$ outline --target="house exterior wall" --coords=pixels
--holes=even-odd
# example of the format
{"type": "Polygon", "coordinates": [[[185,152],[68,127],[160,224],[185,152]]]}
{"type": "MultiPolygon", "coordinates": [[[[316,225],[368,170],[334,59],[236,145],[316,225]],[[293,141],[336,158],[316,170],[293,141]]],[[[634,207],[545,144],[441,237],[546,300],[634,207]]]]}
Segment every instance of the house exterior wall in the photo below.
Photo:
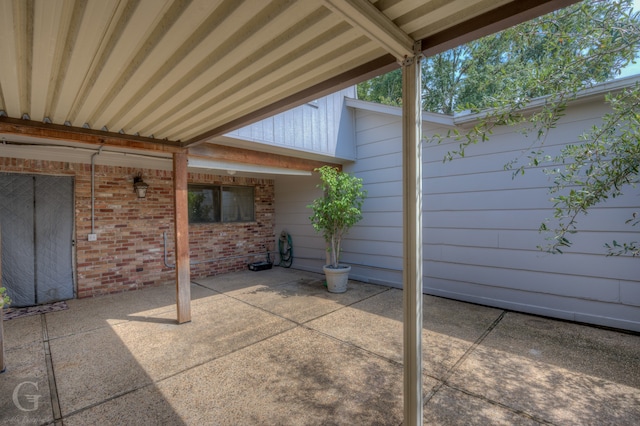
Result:
{"type": "Polygon", "coordinates": [[[273,250],[275,212],[274,207],[274,182],[270,179],[234,176],[220,176],[201,173],[189,173],[189,183],[252,186],[254,190],[255,221],[238,223],[190,224],[189,229],[189,240],[192,278],[209,276],[227,272],[242,270],[247,268],[248,263],[266,260],[266,252],[273,250]]]}
{"type": "Polygon", "coordinates": [[[241,141],[255,142],[276,147],[351,160],[355,160],[355,148],[353,144],[351,123],[344,102],[345,97],[355,98],[355,86],[353,86],[297,107],[226,134],[226,138],[231,138],[241,141]]]}
{"type": "MultiPolygon", "coordinates": [[[[321,272],[325,257],[324,240],[311,226],[309,218],[312,212],[307,206],[322,193],[316,186],[320,181],[315,172],[312,176],[278,176],[275,181],[275,205],[276,215],[275,230],[277,239],[283,230],[291,235],[294,259],[292,268],[317,272],[321,272]]],[[[276,240],[276,250],[278,249],[276,240]]]]}
{"type": "MultiPolygon", "coordinates": [[[[639,241],[640,230],[623,224],[640,206],[640,190],[628,189],[626,194],[592,210],[589,215],[579,220],[580,232],[574,236],[574,246],[562,255],[550,255],[536,249],[546,241],[538,232],[539,225],[554,213],[546,189],[552,184],[541,168],[528,170],[524,175],[512,179],[512,172],[503,170],[506,163],[527,153],[531,141],[510,127],[496,130],[489,142],[468,148],[465,157],[443,164],[444,155],[457,147],[456,143],[423,146],[423,227],[424,289],[426,293],[498,307],[576,321],[640,331],[640,264],[637,258],[605,256],[604,243],[612,241],[639,241]]],[[[352,279],[401,287],[402,283],[402,226],[401,117],[398,110],[391,114],[372,106],[372,110],[355,108],[357,162],[343,166],[345,170],[363,178],[368,195],[363,208],[364,219],[351,230],[343,244],[342,261],[352,265],[352,279]]],[[[580,134],[599,120],[607,110],[601,97],[570,106],[566,116],[548,138],[544,148],[553,156],[566,144],[577,142],[580,134]]],[[[288,227],[293,230],[294,248],[298,245],[307,259],[294,261],[294,267],[319,271],[324,259],[323,241],[315,236],[308,220],[310,210],[288,215],[288,227]]],[[[314,198],[305,183],[287,184],[286,204],[278,181],[276,185],[276,208],[279,217],[283,208],[298,211],[292,206],[297,202],[306,205],[314,198]]],[[[424,122],[425,134],[447,130],[435,124],[424,122]]]]}
{"type": "MultiPolygon", "coordinates": [[[[492,136],[490,141],[467,150],[464,158],[448,163],[441,162],[445,152],[456,148],[456,144],[424,145],[424,254],[425,286],[428,293],[570,320],[640,331],[640,264],[635,257],[606,257],[604,243],[613,241],[637,241],[640,230],[624,223],[640,207],[639,190],[628,188],[624,197],[612,199],[590,211],[589,215],[578,219],[579,233],[571,237],[575,244],[562,255],[550,255],[536,248],[548,243],[538,231],[540,224],[554,215],[548,189],[552,182],[541,167],[529,169],[522,175],[514,178],[512,171],[503,169],[506,163],[519,157],[526,159],[532,141],[510,128],[501,128],[492,136]]],[[[565,145],[579,142],[579,135],[598,122],[608,110],[601,97],[570,106],[565,117],[550,134],[545,144],[546,154],[557,155],[565,145]]]]}
{"type": "MultiPolygon", "coordinates": [[[[76,293],[79,298],[126,291],[175,281],[175,269],[165,266],[163,233],[167,233],[168,265],[174,264],[174,223],[173,178],[170,170],[100,165],[95,165],[95,229],[97,241],[89,242],[87,236],[91,231],[91,165],[86,163],[0,157],[0,172],[74,176],[75,218],[75,265],[76,293]],[[149,186],[146,199],[138,199],[132,189],[132,178],[140,171],[149,186]]],[[[255,186],[255,222],[242,223],[190,225],[190,254],[192,262],[197,263],[191,267],[191,276],[197,278],[246,268],[249,262],[264,260],[266,248],[272,248],[274,220],[273,209],[274,184],[272,180],[229,176],[218,176],[199,173],[189,173],[189,183],[201,183],[255,186]],[[257,255],[244,257],[253,253],[257,255]]]]}

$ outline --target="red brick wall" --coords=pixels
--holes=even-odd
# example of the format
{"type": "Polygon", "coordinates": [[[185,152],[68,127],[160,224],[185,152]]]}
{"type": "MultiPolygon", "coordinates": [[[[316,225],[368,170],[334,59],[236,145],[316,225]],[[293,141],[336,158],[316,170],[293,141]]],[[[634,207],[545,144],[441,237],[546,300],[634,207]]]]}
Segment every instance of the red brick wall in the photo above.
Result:
{"type": "Polygon", "coordinates": [[[199,183],[250,186],[254,187],[255,207],[255,221],[246,223],[190,224],[190,255],[192,263],[191,270],[192,278],[214,275],[225,272],[246,269],[248,263],[266,260],[265,252],[273,249],[275,218],[274,201],[274,184],[272,180],[226,176],[218,176],[203,174],[189,174],[189,183],[199,183]],[[248,254],[255,254],[250,257],[240,257],[248,254]]]}
{"type": "Polygon", "coordinates": [[[168,282],[175,276],[173,270],[164,266],[162,255],[163,243],[162,232],[173,230],[172,171],[143,170],[119,167],[96,165],[95,170],[95,230],[98,241],[90,242],[86,239],[91,230],[91,183],[90,168],[88,164],[82,174],[76,174],[76,242],[78,297],[83,297],[125,291],[168,282]],[[144,180],[149,186],[146,199],[138,199],[133,190],[133,177],[142,170],[144,180]]]}
{"type": "MultiPolygon", "coordinates": [[[[76,281],[78,298],[125,291],[157,285],[175,280],[175,269],[165,266],[163,233],[167,232],[168,264],[174,264],[172,171],[95,165],[95,231],[98,241],[90,242],[86,239],[91,231],[91,170],[88,164],[0,158],[0,171],[38,174],[69,175],[75,176],[75,195],[76,281]],[[138,199],[133,190],[133,176],[141,171],[149,189],[145,199],[138,199]]],[[[273,180],[201,174],[189,174],[189,183],[233,184],[255,186],[256,222],[229,224],[199,224],[190,226],[190,250],[192,262],[202,262],[191,267],[192,278],[207,276],[246,268],[247,263],[264,259],[265,249],[272,249],[274,237],[274,185],[273,180]],[[254,257],[238,257],[252,253],[260,253],[254,257]],[[214,263],[208,260],[224,257],[214,263]]]]}

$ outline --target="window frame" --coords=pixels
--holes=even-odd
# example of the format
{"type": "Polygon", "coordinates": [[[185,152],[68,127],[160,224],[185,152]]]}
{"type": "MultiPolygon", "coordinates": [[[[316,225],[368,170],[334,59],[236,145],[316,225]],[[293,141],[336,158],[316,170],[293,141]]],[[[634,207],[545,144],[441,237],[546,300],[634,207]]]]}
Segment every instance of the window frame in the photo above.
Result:
{"type": "MultiPolygon", "coordinates": [[[[192,206],[188,200],[189,221],[189,225],[212,224],[223,224],[246,223],[256,222],[255,186],[245,185],[210,184],[191,183],[187,185],[188,194],[192,194],[192,191],[212,190],[212,204],[215,204],[216,196],[218,200],[217,205],[217,215],[214,212],[213,216],[214,220],[205,220],[192,221],[191,210],[192,206]],[[224,193],[226,188],[236,188],[251,189],[251,210],[250,219],[244,220],[224,220],[228,215],[225,216],[225,198],[224,193]],[[216,216],[219,220],[215,220],[216,216]]],[[[215,209],[215,205],[211,206],[215,209]]]]}

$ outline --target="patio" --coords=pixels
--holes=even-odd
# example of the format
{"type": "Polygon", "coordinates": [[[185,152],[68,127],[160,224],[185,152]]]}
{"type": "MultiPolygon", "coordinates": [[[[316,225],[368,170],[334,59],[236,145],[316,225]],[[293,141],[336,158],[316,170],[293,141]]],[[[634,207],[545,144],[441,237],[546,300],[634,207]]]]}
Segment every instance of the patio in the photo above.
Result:
{"type": "MultiPolygon", "coordinates": [[[[178,326],[175,322],[175,286],[166,286],[96,298],[68,301],[69,309],[5,321],[7,371],[0,376],[0,424],[44,424],[63,421],[65,425],[106,424],[402,424],[402,294],[401,290],[352,281],[346,294],[329,294],[322,285],[323,277],[313,273],[277,268],[267,271],[234,273],[192,281],[192,322],[178,326]]],[[[537,317],[425,295],[423,331],[424,421],[428,424],[640,424],[640,336],[537,317]]]]}

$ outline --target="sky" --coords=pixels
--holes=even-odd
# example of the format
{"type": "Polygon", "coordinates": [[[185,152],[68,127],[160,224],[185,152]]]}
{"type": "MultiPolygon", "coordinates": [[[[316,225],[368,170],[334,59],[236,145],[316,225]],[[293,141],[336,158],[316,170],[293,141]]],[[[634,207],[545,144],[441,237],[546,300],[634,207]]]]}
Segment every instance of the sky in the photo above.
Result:
{"type": "MultiPolygon", "coordinates": [[[[623,69],[621,74],[618,78],[634,75],[640,74],[640,57],[636,62],[635,64],[632,64],[623,69]]],[[[633,9],[635,12],[640,11],[640,0],[634,0],[634,7],[633,9]]]]}

